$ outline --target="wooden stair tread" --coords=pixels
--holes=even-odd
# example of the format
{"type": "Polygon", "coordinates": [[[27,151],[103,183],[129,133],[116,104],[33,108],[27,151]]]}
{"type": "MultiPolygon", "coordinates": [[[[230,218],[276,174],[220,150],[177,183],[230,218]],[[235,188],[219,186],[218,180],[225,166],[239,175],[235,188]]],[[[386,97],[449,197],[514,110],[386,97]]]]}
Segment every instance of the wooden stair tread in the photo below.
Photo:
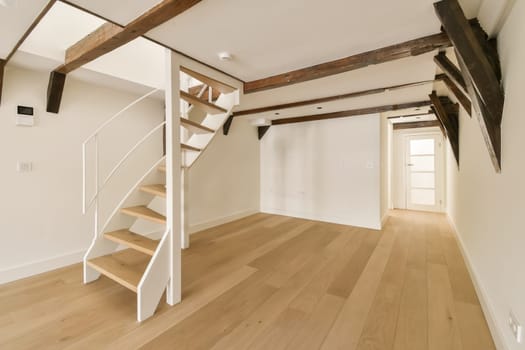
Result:
{"type": "Polygon", "coordinates": [[[134,207],[124,208],[120,210],[124,214],[148,220],[154,222],[164,224],[166,223],[166,217],[150,209],[145,206],[136,206],[134,207]]]}
{"type": "Polygon", "coordinates": [[[214,104],[207,101],[205,101],[194,96],[186,92],[182,91],[180,91],[181,98],[183,99],[190,104],[212,115],[219,114],[227,113],[227,110],[214,104]]]}
{"type": "Polygon", "coordinates": [[[88,260],[87,264],[94,269],[123,286],[137,293],[138,285],[146,269],[150,259],[147,255],[134,251],[127,250],[125,251],[88,260]],[[133,254],[131,260],[129,257],[133,254]]]}
{"type": "Polygon", "coordinates": [[[180,70],[186,74],[207,85],[212,87],[214,89],[226,94],[226,93],[230,93],[236,90],[236,88],[212,78],[182,66],[181,65],[180,70]]]}
{"type": "Polygon", "coordinates": [[[125,229],[106,233],[103,235],[107,239],[115,242],[121,244],[123,244],[133,249],[149,255],[153,256],[155,252],[159,242],[141,235],[137,234],[125,229]]]}
{"type": "Polygon", "coordinates": [[[165,198],[166,196],[166,189],[165,185],[161,184],[156,184],[152,185],[145,185],[140,187],[141,191],[146,193],[153,194],[153,195],[165,198]]]}
{"type": "Polygon", "coordinates": [[[191,151],[200,152],[201,150],[201,149],[185,144],[181,143],[181,150],[187,151],[191,151]]]}
{"type": "Polygon", "coordinates": [[[181,118],[181,125],[189,131],[196,134],[201,134],[212,133],[216,132],[214,130],[195,122],[185,118],[181,118]]]}

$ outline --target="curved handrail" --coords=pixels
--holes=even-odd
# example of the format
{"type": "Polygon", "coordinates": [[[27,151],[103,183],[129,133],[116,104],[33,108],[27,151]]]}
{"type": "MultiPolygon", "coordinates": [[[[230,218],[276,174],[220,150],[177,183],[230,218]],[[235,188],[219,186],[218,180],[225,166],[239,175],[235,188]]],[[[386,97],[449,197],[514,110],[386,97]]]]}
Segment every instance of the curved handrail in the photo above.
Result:
{"type": "Polygon", "coordinates": [[[93,204],[93,203],[98,197],[100,193],[105,187],[109,181],[114,175],[122,165],[134,152],[138,147],[142,145],[145,141],[166,124],[165,121],[155,127],[149,132],[132,147],[120,160],[110,172],[103,182],[99,185],[97,193],[93,197],[87,205],[85,210],[89,209],[93,204]]]}
{"type": "Polygon", "coordinates": [[[159,125],[136,144],[131,151],[126,154],[112,171],[109,177],[106,179],[101,187],[99,182],[98,163],[99,150],[98,149],[98,141],[99,133],[117,118],[134,106],[160,90],[161,89],[155,89],[135,100],[122,109],[98,127],[82,144],[83,180],[83,194],[82,211],[84,215],[97,199],[101,190],[113,175],[124,162],[142,143],[156,131],[165,124],[165,122],[159,125]],[[95,141],[95,194],[87,204],[86,202],[86,151],[87,145],[93,138],[95,141]]]}
{"type": "Polygon", "coordinates": [[[117,118],[132,107],[160,90],[161,89],[155,89],[153,90],[134,101],[121,110],[115,114],[109,119],[101,125],[84,141],[83,145],[87,144],[88,142],[98,134],[108,125],[115,119],[117,118]]]}

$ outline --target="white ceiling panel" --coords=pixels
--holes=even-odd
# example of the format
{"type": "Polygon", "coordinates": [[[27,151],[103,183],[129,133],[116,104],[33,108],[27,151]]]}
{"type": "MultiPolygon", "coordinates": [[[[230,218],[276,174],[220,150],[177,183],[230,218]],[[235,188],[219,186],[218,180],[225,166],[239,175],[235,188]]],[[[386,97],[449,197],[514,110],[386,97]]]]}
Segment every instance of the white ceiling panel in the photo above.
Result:
{"type": "Polygon", "coordinates": [[[10,53],[31,25],[48,3],[48,0],[19,0],[9,7],[0,6],[0,31],[1,35],[0,44],[0,58],[5,59],[10,53]]]}
{"type": "Polygon", "coordinates": [[[69,2],[119,24],[125,25],[135,19],[162,1],[160,0],[82,0],[70,0],[69,2]]]}
{"type": "Polygon", "coordinates": [[[204,1],[170,21],[148,33],[149,36],[194,57],[248,81],[344,57],[439,32],[440,25],[434,13],[433,4],[434,0],[400,0],[396,1],[376,0],[327,0],[323,1],[313,0],[264,1],[254,0],[222,0],[220,1],[204,1]],[[217,54],[223,51],[228,51],[234,56],[234,60],[229,62],[219,61],[217,54]]]}

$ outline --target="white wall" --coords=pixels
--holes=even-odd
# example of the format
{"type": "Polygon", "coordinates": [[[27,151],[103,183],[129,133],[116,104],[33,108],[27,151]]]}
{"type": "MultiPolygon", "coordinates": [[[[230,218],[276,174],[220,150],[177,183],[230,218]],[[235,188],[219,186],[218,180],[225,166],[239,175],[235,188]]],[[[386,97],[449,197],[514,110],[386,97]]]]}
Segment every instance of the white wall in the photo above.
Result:
{"type": "Polygon", "coordinates": [[[387,217],[388,211],[391,207],[391,170],[392,136],[393,128],[386,115],[381,115],[381,133],[380,137],[381,149],[381,165],[380,169],[381,173],[381,210],[380,215],[382,223],[384,223],[387,217]]]}
{"type": "Polygon", "coordinates": [[[525,120],[523,116],[523,88],[525,84],[525,70],[523,64],[525,60],[525,21],[525,2],[518,0],[498,37],[499,51],[503,70],[505,97],[505,103],[502,127],[502,173],[497,175],[492,165],[476,117],[471,119],[462,112],[460,120],[460,170],[458,171],[453,158],[449,151],[449,169],[448,173],[449,195],[448,212],[455,225],[480,296],[490,325],[500,349],[525,349],[525,343],[517,344],[513,338],[507,323],[509,311],[513,312],[521,323],[525,326],[525,282],[523,275],[525,264],[525,236],[523,220],[525,191],[525,162],[524,158],[525,142],[525,120]]]}
{"type": "Polygon", "coordinates": [[[276,126],[272,126],[261,142],[261,211],[266,212],[377,229],[381,227],[380,206],[380,115],[365,116],[276,126]]]}
{"type": "MultiPolygon", "coordinates": [[[[101,123],[138,97],[67,78],[60,114],[46,114],[45,108],[48,74],[9,67],[6,71],[0,114],[0,136],[3,146],[0,151],[2,162],[0,166],[2,175],[0,190],[2,194],[0,228],[3,239],[0,248],[0,282],[21,277],[79,261],[92,238],[93,224],[89,217],[82,216],[82,177],[81,144],[101,123]],[[15,126],[16,107],[20,104],[34,107],[38,125],[31,128],[15,126]],[[33,161],[33,171],[29,173],[16,173],[16,161],[33,161]]],[[[105,175],[119,158],[146,132],[163,120],[163,102],[156,100],[150,100],[142,103],[128,113],[105,134],[101,135],[101,170],[105,175]]],[[[111,183],[104,195],[104,209],[113,206],[137,179],[133,177],[141,166],[139,158],[130,161],[134,166],[119,174],[119,180],[111,183]]],[[[162,137],[139,151],[138,156],[150,158],[153,154],[162,155],[162,137]]]]}
{"type": "Polygon", "coordinates": [[[238,118],[233,122],[228,135],[224,136],[221,129],[206,150],[189,171],[189,221],[191,233],[259,212],[259,195],[260,191],[259,180],[259,141],[257,137],[257,130],[249,121],[238,118]]]}
{"type": "MultiPolygon", "coordinates": [[[[82,177],[81,144],[99,125],[139,96],[82,82],[68,77],[59,114],[47,114],[45,108],[48,74],[10,67],[6,71],[0,114],[0,136],[3,146],[0,151],[2,180],[0,184],[1,201],[0,232],[3,238],[0,247],[0,283],[20,278],[80,261],[93,237],[93,217],[82,217],[82,177]],[[38,125],[31,128],[17,127],[13,124],[18,104],[33,106],[38,117],[38,125]],[[29,173],[16,173],[17,160],[33,161],[34,171],[29,173]]],[[[259,146],[255,128],[245,121],[239,120],[234,122],[229,135],[225,137],[220,133],[190,171],[189,213],[190,229],[195,231],[257,212],[259,208],[259,146]]],[[[164,118],[163,101],[148,99],[131,110],[103,135],[101,142],[104,156],[101,160],[102,171],[106,174],[115,163],[130,147],[164,118]]],[[[160,135],[129,161],[131,165],[120,172],[104,194],[103,212],[109,213],[129,189],[162,153],[162,139],[160,135]]]]}

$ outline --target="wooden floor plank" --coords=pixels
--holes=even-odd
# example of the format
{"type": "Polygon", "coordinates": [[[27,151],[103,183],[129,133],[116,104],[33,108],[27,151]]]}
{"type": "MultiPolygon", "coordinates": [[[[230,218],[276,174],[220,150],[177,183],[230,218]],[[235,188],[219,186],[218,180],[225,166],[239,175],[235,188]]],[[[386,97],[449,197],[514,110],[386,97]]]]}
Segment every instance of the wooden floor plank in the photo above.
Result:
{"type": "MultiPolygon", "coordinates": [[[[269,348],[274,349],[340,349],[439,350],[495,349],[465,264],[453,233],[444,215],[394,210],[382,232],[359,228],[261,213],[192,235],[192,248],[183,251],[183,303],[172,307],[162,302],[155,316],[142,323],[136,323],[136,294],[104,277],[87,285],[82,285],[82,265],[76,265],[0,286],[0,349],[134,349],[138,348],[225,349],[269,348]]],[[[123,261],[130,264],[137,263],[131,255],[124,252],[123,261]]]]}
{"type": "Polygon", "coordinates": [[[440,350],[444,349],[455,350],[464,350],[461,342],[454,301],[448,273],[446,266],[439,264],[429,264],[428,271],[428,338],[429,350],[440,350]]]}

